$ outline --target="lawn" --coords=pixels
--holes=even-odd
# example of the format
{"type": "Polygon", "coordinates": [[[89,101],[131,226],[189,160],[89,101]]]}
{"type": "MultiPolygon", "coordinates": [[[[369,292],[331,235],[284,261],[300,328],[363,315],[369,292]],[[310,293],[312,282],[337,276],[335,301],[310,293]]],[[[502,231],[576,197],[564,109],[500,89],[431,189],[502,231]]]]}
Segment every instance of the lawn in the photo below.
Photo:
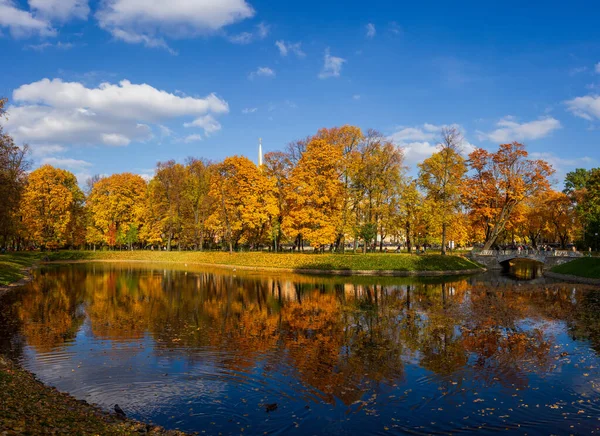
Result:
{"type": "Polygon", "coordinates": [[[552,271],[556,273],[576,276],[590,278],[600,279],[600,258],[596,257],[584,257],[552,268],[552,271]]]}
{"type": "Polygon", "coordinates": [[[49,254],[50,259],[54,261],[83,260],[112,260],[116,261],[131,260],[137,261],[187,263],[264,268],[279,268],[291,270],[323,270],[356,271],[360,270],[381,271],[448,271],[478,269],[479,265],[463,257],[457,256],[393,254],[321,254],[246,252],[230,254],[226,252],[190,252],[126,251],[63,251],[49,254]]]}
{"type": "Polygon", "coordinates": [[[43,254],[36,252],[22,252],[18,253],[14,253],[0,254],[0,287],[17,281],[24,277],[24,268],[29,267],[41,258],[43,254]]]}

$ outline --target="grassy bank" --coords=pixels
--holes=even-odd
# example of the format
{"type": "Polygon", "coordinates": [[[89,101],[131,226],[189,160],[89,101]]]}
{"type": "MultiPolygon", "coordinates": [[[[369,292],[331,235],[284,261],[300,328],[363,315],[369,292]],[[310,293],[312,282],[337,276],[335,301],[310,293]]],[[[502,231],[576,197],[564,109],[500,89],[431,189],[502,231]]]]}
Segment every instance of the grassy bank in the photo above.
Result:
{"type": "Polygon", "coordinates": [[[207,264],[262,268],[278,268],[294,270],[317,270],[324,271],[328,270],[351,271],[400,271],[404,272],[419,271],[425,272],[470,270],[480,268],[477,264],[463,257],[455,256],[392,254],[315,254],[287,253],[283,254],[256,252],[246,252],[229,254],[225,252],[185,252],[129,251],[64,251],[50,254],[50,260],[112,260],[117,261],[130,260],[154,262],[158,261],[165,262],[207,264]]]}
{"type": "Polygon", "coordinates": [[[21,253],[14,253],[0,254],[0,287],[16,282],[25,276],[24,268],[30,267],[42,257],[41,253],[33,252],[25,252],[21,253]]]}
{"type": "Polygon", "coordinates": [[[583,257],[585,258],[580,258],[559,266],[552,268],[552,272],[562,274],[595,279],[600,279],[600,258],[596,257],[583,257]]]}
{"type": "Polygon", "coordinates": [[[162,428],[127,420],[123,420],[103,412],[99,409],[84,402],[79,401],[72,397],[45,386],[37,380],[28,372],[20,368],[0,355],[0,433],[5,434],[74,434],[131,435],[135,434],[178,435],[183,433],[175,431],[166,431],[162,428]]]}

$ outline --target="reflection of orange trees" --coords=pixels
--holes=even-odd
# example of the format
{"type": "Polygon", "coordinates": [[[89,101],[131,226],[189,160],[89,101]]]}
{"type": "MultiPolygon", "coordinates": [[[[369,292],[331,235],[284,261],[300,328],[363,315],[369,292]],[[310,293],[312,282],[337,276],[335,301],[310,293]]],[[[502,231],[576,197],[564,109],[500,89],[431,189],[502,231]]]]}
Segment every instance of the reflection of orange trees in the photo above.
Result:
{"type": "Polygon", "coordinates": [[[468,352],[475,353],[477,360],[474,368],[482,370],[477,374],[490,381],[494,380],[506,385],[527,385],[525,374],[531,372],[547,371],[550,365],[551,338],[546,337],[543,330],[538,329],[526,330],[518,325],[524,318],[546,320],[532,303],[544,293],[506,292],[474,289],[471,299],[471,309],[462,334],[463,345],[468,352]]]}
{"type": "Polygon", "coordinates": [[[92,331],[95,336],[106,339],[127,339],[143,337],[144,333],[148,326],[150,315],[147,302],[152,294],[145,292],[160,287],[161,280],[157,280],[152,277],[146,277],[142,280],[138,280],[136,275],[131,276],[115,270],[99,275],[87,275],[85,285],[89,298],[86,311],[91,321],[92,331]],[[153,282],[154,286],[148,285],[153,282]]]}
{"type": "Polygon", "coordinates": [[[37,351],[48,352],[74,337],[84,320],[83,314],[76,311],[83,300],[83,295],[76,289],[72,289],[70,285],[72,274],[61,274],[47,273],[38,277],[24,288],[24,296],[21,304],[18,308],[18,316],[23,326],[23,333],[27,339],[28,344],[34,347],[37,351]]]}
{"type": "Polygon", "coordinates": [[[343,391],[348,387],[344,380],[346,374],[336,371],[336,366],[345,335],[340,306],[336,296],[331,294],[322,294],[317,290],[304,294],[302,302],[291,302],[282,309],[282,328],[285,332],[283,338],[290,362],[298,371],[302,379],[322,392],[328,401],[333,401],[333,395],[343,398],[343,391]]]}
{"type": "Polygon", "coordinates": [[[575,337],[600,342],[600,301],[593,292],[577,291],[565,286],[489,288],[464,281],[402,285],[349,284],[333,280],[291,276],[279,279],[177,271],[154,267],[141,270],[127,265],[91,265],[50,270],[30,284],[18,312],[28,343],[43,351],[49,350],[71,339],[81,325],[84,311],[89,315],[93,335],[107,339],[138,339],[146,334],[153,337],[157,353],[172,349],[190,350],[188,359],[214,359],[218,366],[241,372],[253,371],[259,361],[265,361],[265,371],[276,371],[283,366],[292,368],[300,381],[316,390],[325,401],[341,400],[348,405],[382,385],[392,384],[403,376],[403,363],[408,359],[417,359],[422,367],[442,376],[449,376],[465,368],[485,383],[526,385],[528,373],[549,370],[552,337],[544,330],[544,323],[564,319],[575,337]],[[522,328],[523,319],[541,322],[538,330],[522,328]]]}

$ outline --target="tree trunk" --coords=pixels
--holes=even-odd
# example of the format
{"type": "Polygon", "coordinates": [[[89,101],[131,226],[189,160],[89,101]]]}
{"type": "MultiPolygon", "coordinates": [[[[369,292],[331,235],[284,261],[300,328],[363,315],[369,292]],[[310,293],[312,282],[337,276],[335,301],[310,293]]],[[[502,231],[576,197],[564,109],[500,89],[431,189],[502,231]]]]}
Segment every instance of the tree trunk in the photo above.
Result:
{"type": "Polygon", "coordinates": [[[446,255],[446,237],[447,227],[447,223],[444,222],[442,225],[442,232],[441,249],[441,253],[442,255],[446,255]]]}

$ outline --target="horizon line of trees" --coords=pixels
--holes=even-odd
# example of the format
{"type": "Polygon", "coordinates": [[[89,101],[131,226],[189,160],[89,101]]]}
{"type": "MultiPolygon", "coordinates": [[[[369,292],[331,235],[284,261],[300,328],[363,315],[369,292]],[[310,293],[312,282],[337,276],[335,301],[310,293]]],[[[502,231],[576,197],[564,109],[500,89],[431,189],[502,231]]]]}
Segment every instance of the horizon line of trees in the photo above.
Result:
{"type": "MultiPolygon", "coordinates": [[[[159,247],[197,250],[219,248],[231,251],[244,247],[256,249],[266,247],[279,252],[284,244],[300,250],[307,244],[322,252],[326,249],[342,252],[348,248],[366,250],[377,243],[381,251],[385,240],[400,243],[410,251],[417,245],[439,245],[443,255],[452,240],[457,247],[480,242],[485,250],[501,244],[527,244],[535,247],[542,243],[558,243],[564,248],[571,240],[597,249],[600,226],[600,169],[588,170],[579,169],[567,175],[565,191],[552,190],[549,179],[555,171],[546,161],[529,159],[524,145],[517,142],[501,144],[495,153],[476,148],[466,159],[462,153],[463,137],[454,126],[442,129],[436,153],[419,164],[418,178],[407,176],[402,149],[374,130],[363,133],[357,126],[346,126],[320,129],[316,134],[289,144],[284,151],[267,153],[260,168],[244,156],[229,156],[220,163],[189,157],[183,164],[173,160],[158,163],[154,177],[148,183],[138,175],[125,173],[105,177],[95,176],[86,182],[85,194],[80,188],[74,175],[68,171],[45,165],[29,173],[28,146],[18,147],[10,136],[0,131],[0,247],[54,249],[66,247],[159,247]]],[[[0,100],[0,116],[4,114],[5,100],[0,100]]]]}

